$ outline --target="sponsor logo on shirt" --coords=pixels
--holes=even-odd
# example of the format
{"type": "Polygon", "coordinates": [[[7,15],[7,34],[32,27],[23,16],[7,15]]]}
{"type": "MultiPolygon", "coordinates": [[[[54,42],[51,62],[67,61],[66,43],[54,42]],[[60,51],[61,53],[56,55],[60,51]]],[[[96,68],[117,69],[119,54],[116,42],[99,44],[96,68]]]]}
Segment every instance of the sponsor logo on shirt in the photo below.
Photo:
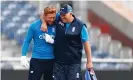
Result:
{"type": "Polygon", "coordinates": [[[40,36],[39,34],[39,39],[45,39],[45,34],[41,34],[40,36]]]}
{"type": "MultiPolygon", "coordinates": [[[[41,34],[40,36],[39,34],[39,39],[45,39],[45,34],[41,34]]],[[[50,35],[54,40],[55,36],[53,35],[50,35]]]]}
{"type": "Polygon", "coordinates": [[[64,26],[64,22],[63,24],[60,20],[58,23],[62,26],[64,26]]]}

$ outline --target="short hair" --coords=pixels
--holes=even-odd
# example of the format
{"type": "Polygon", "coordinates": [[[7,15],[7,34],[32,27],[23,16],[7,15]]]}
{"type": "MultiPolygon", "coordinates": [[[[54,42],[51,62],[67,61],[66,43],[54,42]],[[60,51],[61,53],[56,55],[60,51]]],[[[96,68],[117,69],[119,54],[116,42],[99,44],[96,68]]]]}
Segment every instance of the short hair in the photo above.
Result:
{"type": "Polygon", "coordinates": [[[49,6],[45,8],[44,11],[44,15],[50,14],[54,14],[55,13],[56,15],[56,8],[52,6],[49,6]]]}

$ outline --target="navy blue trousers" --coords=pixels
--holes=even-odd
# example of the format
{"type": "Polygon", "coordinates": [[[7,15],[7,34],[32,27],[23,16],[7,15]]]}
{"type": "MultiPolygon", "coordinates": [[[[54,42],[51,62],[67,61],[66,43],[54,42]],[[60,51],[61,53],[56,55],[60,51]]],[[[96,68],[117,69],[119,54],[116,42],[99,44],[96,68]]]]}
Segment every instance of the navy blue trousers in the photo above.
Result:
{"type": "Polygon", "coordinates": [[[30,67],[29,71],[28,80],[40,80],[43,75],[43,80],[53,80],[53,68],[54,60],[52,59],[39,59],[31,58],[30,63],[30,67]]]}
{"type": "Polygon", "coordinates": [[[55,63],[54,68],[53,72],[54,70],[54,80],[81,80],[82,76],[81,78],[81,64],[65,64],[59,63],[55,63]]]}

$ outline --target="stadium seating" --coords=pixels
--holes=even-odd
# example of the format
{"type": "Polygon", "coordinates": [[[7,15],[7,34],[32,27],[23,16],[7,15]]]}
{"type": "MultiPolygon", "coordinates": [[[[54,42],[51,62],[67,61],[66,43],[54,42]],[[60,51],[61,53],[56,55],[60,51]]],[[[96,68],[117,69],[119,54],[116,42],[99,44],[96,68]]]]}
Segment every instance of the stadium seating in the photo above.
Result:
{"type": "MultiPolygon", "coordinates": [[[[39,19],[38,13],[37,12],[37,8],[31,4],[30,4],[26,1],[2,1],[1,8],[2,12],[1,13],[1,31],[2,35],[6,35],[6,36],[10,41],[15,40],[16,40],[16,41],[18,45],[18,46],[22,46],[24,38],[28,28],[32,22],[38,19],[39,19]]],[[[6,40],[1,44],[5,46],[1,46],[3,47],[2,53],[2,57],[20,57],[21,53],[21,49],[20,51],[17,46],[14,46],[10,43],[12,42],[8,43],[7,44],[8,40],[6,40]],[[8,45],[9,44],[11,45],[8,45]]],[[[6,64],[3,64],[5,68],[5,65],[9,66],[9,69],[13,69],[14,68],[10,68],[10,66],[5,62],[2,62],[6,64]]],[[[31,47],[29,50],[30,53],[31,49],[31,47]]],[[[11,63],[10,65],[12,65],[11,63]]]]}
{"type": "Polygon", "coordinates": [[[114,56],[119,58],[120,56],[118,52],[121,47],[122,47],[122,43],[120,41],[116,40],[111,40],[110,44],[109,42],[108,50],[111,56],[114,56]]]}
{"type": "Polygon", "coordinates": [[[24,37],[25,34],[30,24],[37,19],[38,19],[38,14],[36,13],[37,9],[38,8],[36,8],[31,4],[30,4],[26,1],[6,1],[4,2],[3,0],[2,5],[2,24],[1,22],[2,26],[2,33],[6,34],[9,39],[13,39],[15,38],[20,45],[22,45],[24,37]]]}
{"type": "MultiPolygon", "coordinates": [[[[132,49],[129,47],[121,47],[118,53],[120,58],[123,59],[132,59],[132,49]]],[[[133,65],[130,63],[120,63],[116,65],[116,68],[123,69],[127,69],[132,68],[133,65]]]]}
{"type": "Polygon", "coordinates": [[[92,27],[88,29],[90,40],[91,45],[93,46],[97,46],[97,43],[98,37],[101,33],[100,29],[96,27],[92,27]]]}

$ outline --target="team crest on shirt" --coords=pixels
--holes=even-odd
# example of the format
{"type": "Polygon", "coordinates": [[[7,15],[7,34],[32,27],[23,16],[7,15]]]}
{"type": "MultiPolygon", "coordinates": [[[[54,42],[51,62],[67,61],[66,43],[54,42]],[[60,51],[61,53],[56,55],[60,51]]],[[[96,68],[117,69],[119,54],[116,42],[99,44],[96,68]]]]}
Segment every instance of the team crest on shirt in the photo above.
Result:
{"type": "Polygon", "coordinates": [[[72,30],[72,32],[75,32],[75,27],[73,27],[72,30]]]}
{"type": "Polygon", "coordinates": [[[52,28],[52,32],[54,33],[55,32],[55,28],[52,28]]]}

